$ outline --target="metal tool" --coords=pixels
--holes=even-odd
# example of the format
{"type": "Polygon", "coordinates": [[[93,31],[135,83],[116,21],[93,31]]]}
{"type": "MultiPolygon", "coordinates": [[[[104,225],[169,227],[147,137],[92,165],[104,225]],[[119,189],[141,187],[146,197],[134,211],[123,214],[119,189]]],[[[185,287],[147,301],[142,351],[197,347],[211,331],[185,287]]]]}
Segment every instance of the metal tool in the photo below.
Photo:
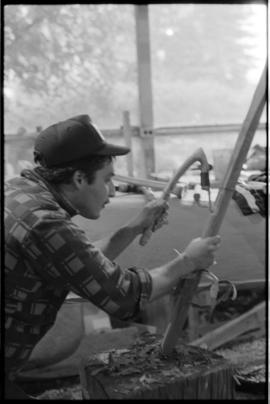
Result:
{"type": "Polygon", "coordinates": [[[210,188],[210,184],[209,173],[210,167],[209,165],[209,169],[206,173],[206,171],[201,171],[200,175],[201,177],[201,187],[202,189],[207,191],[208,192],[208,196],[209,210],[210,212],[214,212],[213,211],[211,200],[210,188]]]}

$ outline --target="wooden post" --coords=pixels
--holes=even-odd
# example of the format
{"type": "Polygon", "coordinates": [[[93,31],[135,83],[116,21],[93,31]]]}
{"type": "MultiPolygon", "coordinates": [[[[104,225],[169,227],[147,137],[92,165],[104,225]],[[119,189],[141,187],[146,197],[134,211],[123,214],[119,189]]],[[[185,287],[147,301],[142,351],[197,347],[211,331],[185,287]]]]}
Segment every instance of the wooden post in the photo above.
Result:
{"type": "Polygon", "coordinates": [[[142,154],[144,158],[142,166],[140,167],[142,171],[139,175],[149,178],[149,174],[155,171],[154,141],[153,122],[152,90],[151,69],[150,41],[149,24],[148,5],[135,5],[136,33],[137,60],[138,62],[138,81],[139,103],[140,131],[142,154]]]}
{"type": "Polygon", "coordinates": [[[130,153],[128,153],[126,157],[127,159],[127,166],[128,176],[134,177],[133,176],[133,164],[132,145],[132,134],[130,124],[130,116],[129,111],[124,111],[123,114],[123,130],[126,146],[131,149],[130,153]]]}
{"type": "MultiPolygon", "coordinates": [[[[229,164],[228,170],[225,176],[217,197],[215,202],[214,211],[211,215],[206,229],[203,233],[203,237],[208,237],[216,235],[221,225],[231,198],[242,167],[254,136],[257,127],[266,101],[266,87],[267,65],[265,67],[256,90],[246,117],[237,140],[236,145],[229,164]]],[[[179,295],[174,308],[171,319],[166,330],[162,343],[162,352],[169,355],[176,343],[178,338],[182,331],[188,313],[188,309],[194,294],[199,284],[201,275],[201,271],[199,270],[194,272],[194,276],[186,279],[181,279],[178,286],[179,295]]]]}

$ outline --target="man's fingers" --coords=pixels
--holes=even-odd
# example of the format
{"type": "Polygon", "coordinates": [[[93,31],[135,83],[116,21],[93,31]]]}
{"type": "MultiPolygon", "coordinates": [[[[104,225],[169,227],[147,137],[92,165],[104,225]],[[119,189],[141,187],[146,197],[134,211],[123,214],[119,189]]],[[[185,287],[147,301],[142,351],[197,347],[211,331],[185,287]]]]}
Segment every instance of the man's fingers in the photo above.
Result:
{"type": "Polygon", "coordinates": [[[154,225],[153,230],[154,231],[155,231],[162,227],[164,225],[168,224],[168,220],[166,219],[164,220],[159,221],[154,225]]]}
{"type": "Polygon", "coordinates": [[[207,237],[208,241],[215,244],[220,243],[221,239],[222,238],[218,235],[210,237],[207,237]]]}
{"type": "Polygon", "coordinates": [[[168,202],[161,199],[154,199],[147,203],[148,214],[146,210],[148,221],[152,221],[153,225],[152,226],[152,231],[156,231],[157,230],[164,225],[168,223],[168,210],[169,206],[168,202]]]}
{"type": "Polygon", "coordinates": [[[220,236],[213,236],[215,237],[211,237],[207,238],[207,244],[210,246],[208,247],[213,246],[214,248],[218,248],[219,247],[221,243],[221,239],[220,236]]]}
{"type": "Polygon", "coordinates": [[[220,244],[221,242],[221,237],[218,235],[217,235],[213,237],[212,240],[214,244],[220,244]]]}

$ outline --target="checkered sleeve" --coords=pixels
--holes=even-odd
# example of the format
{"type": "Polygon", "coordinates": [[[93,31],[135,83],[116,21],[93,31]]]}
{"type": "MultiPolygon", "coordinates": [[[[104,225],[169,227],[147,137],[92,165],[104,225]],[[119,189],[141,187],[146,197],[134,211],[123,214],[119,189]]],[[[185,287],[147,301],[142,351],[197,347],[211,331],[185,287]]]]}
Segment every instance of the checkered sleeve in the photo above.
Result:
{"type": "Polygon", "coordinates": [[[145,269],[134,267],[129,268],[129,270],[134,272],[135,273],[136,273],[140,280],[140,286],[141,290],[139,302],[139,309],[142,311],[145,307],[148,302],[149,302],[149,298],[151,294],[152,287],[152,283],[150,274],[145,269]]]}
{"type": "Polygon", "coordinates": [[[149,299],[152,285],[151,277],[147,270],[140,268],[133,268],[123,269],[117,264],[110,261],[102,252],[89,242],[83,230],[69,219],[61,217],[58,213],[52,212],[46,216],[42,211],[34,213],[42,216],[31,230],[30,235],[25,243],[24,248],[35,269],[43,279],[56,288],[72,291],[82,297],[87,299],[110,315],[125,320],[135,317],[149,299]]]}

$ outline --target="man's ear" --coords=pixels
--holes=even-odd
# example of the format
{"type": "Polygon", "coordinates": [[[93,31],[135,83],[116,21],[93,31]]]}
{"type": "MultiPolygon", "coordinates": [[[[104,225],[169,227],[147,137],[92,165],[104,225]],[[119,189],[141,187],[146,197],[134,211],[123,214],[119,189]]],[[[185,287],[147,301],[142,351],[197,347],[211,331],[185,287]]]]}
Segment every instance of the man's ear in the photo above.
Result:
{"type": "Polygon", "coordinates": [[[81,185],[86,181],[85,175],[82,171],[78,170],[76,170],[73,175],[72,180],[73,183],[77,190],[78,189],[82,186],[81,185]]]}

